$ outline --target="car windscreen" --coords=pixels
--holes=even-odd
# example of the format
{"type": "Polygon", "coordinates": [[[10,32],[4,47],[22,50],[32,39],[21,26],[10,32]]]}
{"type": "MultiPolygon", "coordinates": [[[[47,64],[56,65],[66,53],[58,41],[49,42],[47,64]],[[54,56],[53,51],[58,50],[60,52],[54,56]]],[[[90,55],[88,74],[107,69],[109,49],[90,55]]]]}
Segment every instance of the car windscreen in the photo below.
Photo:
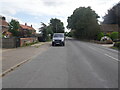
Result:
{"type": "Polygon", "coordinates": [[[52,37],[64,37],[64,35],[62,34],[56,34],[52,37]]]}

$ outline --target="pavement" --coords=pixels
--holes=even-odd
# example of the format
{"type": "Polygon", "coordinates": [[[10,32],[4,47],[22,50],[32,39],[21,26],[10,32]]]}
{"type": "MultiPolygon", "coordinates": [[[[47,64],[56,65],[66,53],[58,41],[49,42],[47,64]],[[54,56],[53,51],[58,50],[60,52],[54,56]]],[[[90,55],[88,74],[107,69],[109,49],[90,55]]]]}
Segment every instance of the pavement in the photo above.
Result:
{"type": "MultiPolygon", "coordinates": [[[[51,47],[53,46],[47,45],[49,47],[43,52],[38,52],[36,56],[32,58],[29,62],[24,63],[23,65],[11,72],[6,75],[2,78],[3,83],[2,81],[3,88],[118,88],[118,61],[119,63],[118,54],[119,52],[115,50],[96,44],[91,43],[87,42],[79,41],[71,39],[67,40],[66,39],[66,43],[65,47],[59,46],[51,47]]],[[[44,44],[42,48],[46,48],[46,44],[45,46],[44,44]]]]}
{"type": "Polygon", "coordinates": [[[11,49],[2,49],[2,72],[10,71],[9,70],[9,69],[16,66],[17,65],[22,64],[20,63],[26,61],[30,59],[34,56],[39,52],[42,52],[46,50],[49,46],[48,43],[50,42],[45,43],[41,42],[30,46],[22,47],[11,49]],[[45,44],[47,45],[42,45],[45,44]]]}

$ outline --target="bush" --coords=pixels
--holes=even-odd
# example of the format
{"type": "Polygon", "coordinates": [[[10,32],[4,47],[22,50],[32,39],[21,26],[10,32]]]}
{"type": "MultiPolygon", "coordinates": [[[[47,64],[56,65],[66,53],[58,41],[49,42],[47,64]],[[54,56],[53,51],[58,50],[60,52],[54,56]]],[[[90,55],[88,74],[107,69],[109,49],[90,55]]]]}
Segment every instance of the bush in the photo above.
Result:
{"type": "Polygon", "coordinates": [[[111,38],[111,34],[109,33],[108,33],[105,35],[111,38]]]}
{"type": "Polygon", "coordinates": [[[112,32],[111,34],[111,38],[113,41],[119,38],[119,33],[117,32],[112,32]]]}
{"type": "Polygon", "coordinates": [[[97,40],[99,40],[99,42],[104,35],[104,33],[100,32],[97,36],[97,40]]]}
{"type": "Polygon", "coordinates": [[[71,31],[66,35],[69,37],[73,37],[74,35],[73,31],[71,31]]]}
{"type": "Polygon", "coordinates": [[[118,47],[116,48],[120,49],[120,42],[115,42],[114,47],[118,47]]]}

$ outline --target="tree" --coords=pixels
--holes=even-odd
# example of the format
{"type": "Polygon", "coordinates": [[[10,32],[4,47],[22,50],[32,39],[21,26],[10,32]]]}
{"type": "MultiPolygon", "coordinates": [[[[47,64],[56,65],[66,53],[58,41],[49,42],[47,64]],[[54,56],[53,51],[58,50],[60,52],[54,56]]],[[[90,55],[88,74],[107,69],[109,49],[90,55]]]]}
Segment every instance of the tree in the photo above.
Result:
{"type": "Polygon", "coordinates": [[[49,25],[44,24],[43,21],[41,24],[42,26],[43,27],[39,28],[39,32],[42,32],[42,37],[46,42],[46,40],[50,40],[51,37],[52,39],[53,33],[64,33],[64,26],[62,21],[61,23],[61,20],[55,18],[54,20],[53,17],[50,21],[49,25]]]}
{"type": "Polygon", "coordinates": [[[39,29],[40,32],[42,32],[42,36],[45,42],[47,38],[47,25],[42,22],[41,23],[42,27],[40,28],[39,29]]]}
{"type": "Polygon", "coordinates": [[[12,19],[10,23],[9,24],[9,30],[7,30],[13,34],[11,35],[18,37],[16,36],[20,36],[20,32],[18,31],[20,26],[19,22],[13,19],[12,19]]]}
{"type": "Polygon", "coordinates": [[[42,37],[44,40],[45,41],[50,39],[51,37],[49,35],[53,36],[51,35],[53,35],[53,32],[51,26],[49,24],[48,26],[42,22],[41,23],[42,27],[40,28],[39,29],[40,32],[42,32],[42,37]]]}
{"type": "Polygon", "coordinates": [[[120,1],[119,3],[115,5],[109,10],[108,9],[108,13],[103,17],[104,19],[103,24],[118,24],[120,28],[120,11],[119,13],[120,9],[120,1]]]}
{"type": "Polygon", "coordinates": [[[51,35],[52,37],[53,35],[53,31],[51,26],[49,24],[47,27],[47,33],[51,35]]]}
{"type": "Polygon", "coordinates": [[[51,29],[52,29],[54,33],[64,33],[64,25],[62,21],[61,23],[61,20],[55,18],[54,20],[53,17],[50,21],[50,23],[51,29]]]}
{"type": "Polygon", "coordinates": [[[74,30],[74,35],[76,38],[85,39],[94,39],[95,37],[98,33],[100,29],[97,18],[99,18],[99,16],[94,12],[96,11],[93,11],[90,7],[84,8],[86,7],[80,7],[76,9],[75,9],[73,13],[70,17],[68,17],[67,21],[68,23],[67,28],[73,30],[74,30]]]}

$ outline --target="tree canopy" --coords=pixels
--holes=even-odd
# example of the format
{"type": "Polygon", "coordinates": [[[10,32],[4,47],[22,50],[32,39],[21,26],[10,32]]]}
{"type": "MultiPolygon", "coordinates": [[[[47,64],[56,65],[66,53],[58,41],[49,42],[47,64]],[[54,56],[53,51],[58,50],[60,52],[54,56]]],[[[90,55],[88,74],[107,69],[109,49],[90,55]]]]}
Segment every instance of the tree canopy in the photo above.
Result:
{"type": "Polygon", "coordinates": [[[41,22],[42,27],[40,28],[39,29],[39,33],[40,31],[42,33],[42,37],[44,40],[45,41],[49,39],[50,39],[49,34],[52,36],[53,34],[53,32],[50,25],[47,26],[45,23],[41,22]]]}
{"type": "Polygon", "coordinates": [[[94,39],[97,34],[99,31],[100,30],[97,18],[99,18],[99,16],[94,12],[96,11],[94,11],[89,7],[85,8],[87,7],[80,7],[76,9],[75,9],[73,13],[70,17],[68,17],[67,21],[68,23],[67,28],[73,30],[74,30],[74,35],[76,38],[85,39],[94,39]]]}
{"type": "Polygon", "coordinates": [[[120,27],[120,1],[119,3],[115,5],[109,10],[108,9],[108,13],[104,16],[104,18],[103,24],[118,24],[120,27]]]}
{"type": "Polygon", "coordinates": [[[19,28],[20,26],[19,22],[13,19],[12,19],[10,23],[9,24],[9,32],[11,32],[13,36],[20,36],[19,28]]]}
{"type": "Polygon", "coordinates": [[[62,21],[61,23],[61,20],[55,18],[54,20],[53,17],[50,21],[50,23],[51,29],[52,29],[54,33],[64,33],[64,25],[62,21]]]}
{"type": "Polygon", "coordinates": [[[44,40],[45,38],[45,42],[48,38],[49,40],[51,35],[52,38],[54,32],[55,33],[64,33],[64,26],[62,21],[61,23],[61,20],[55,18],[54,20],[53,17],[50,21],[49,25],[47,25],[44,23],[43,22],[41,23],[42,27],[40,29],[39,27],[39,32],[42,32],[42,36],[44,40]],[[49,37],[49,35],[50,35],[50,36],[49,37]]]}

